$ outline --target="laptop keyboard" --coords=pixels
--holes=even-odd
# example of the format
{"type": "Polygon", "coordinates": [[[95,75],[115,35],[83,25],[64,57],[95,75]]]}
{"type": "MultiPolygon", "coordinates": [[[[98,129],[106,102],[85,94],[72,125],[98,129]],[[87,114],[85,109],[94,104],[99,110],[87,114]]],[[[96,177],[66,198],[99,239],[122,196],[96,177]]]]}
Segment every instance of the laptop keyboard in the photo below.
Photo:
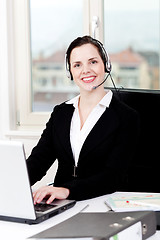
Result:
{"type": "Polygon", "coordinates": [[[54,204],[51,205],[43,203],[38,203],[40,204],[36,203],[38,204],[34,205],[35,209],[35,211],[39,212],[43,212],[48,210],[57,206],[58,205],[52,205],[54,204]]]}

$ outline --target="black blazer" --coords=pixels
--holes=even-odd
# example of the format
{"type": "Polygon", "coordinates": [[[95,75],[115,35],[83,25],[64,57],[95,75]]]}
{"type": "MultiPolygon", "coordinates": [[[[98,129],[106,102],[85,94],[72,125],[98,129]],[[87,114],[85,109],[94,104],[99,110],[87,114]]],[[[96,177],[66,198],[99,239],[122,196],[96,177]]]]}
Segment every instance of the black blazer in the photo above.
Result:
{"type": "Polygon", "coordinates": [[[58,160],[58,168],[53,186],[67,187],[70,191],[69,199],[81,200],[94,197],[124,189],[127,182],[127,169],[135,150],[138,137],[139,127],[139,119],[136,112],[113,96],[109,108],[107,108],[93,128],[86,139],[82,147],[79,158],[78,165],[76,171],[76,177],[73,176],[75,164],[70,143],[70,126],[74,108],[72,104],[67,104],[63,103],[55,107],[38,143],[36,147],[33,149],[31,154],[27,161],[27,163],[31,184],[33,184],[44,176],[46,172],[56,159],[58,160]]]}

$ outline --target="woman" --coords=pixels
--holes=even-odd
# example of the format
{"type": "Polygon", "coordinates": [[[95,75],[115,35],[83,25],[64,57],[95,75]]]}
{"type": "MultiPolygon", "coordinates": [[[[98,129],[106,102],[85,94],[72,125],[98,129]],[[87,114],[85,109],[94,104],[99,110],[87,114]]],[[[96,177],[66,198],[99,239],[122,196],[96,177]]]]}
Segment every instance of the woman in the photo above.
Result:
{"type": "Polygon", "coordinates": [[[71,199],[80,200],[94,197],[113,192],[119,190],[123,190],[126,184],[126,175],[127,167],[133,155],[138,134],[138,117],[136,112],[118,100],[113,94],[111,90],[105,91],[103,84],[105,77],[105,73],[110,74],[111,66],[108,56],[100,42],[88,36],[76,38],[70,45],[66,54],[66,65],[69,76],[78,86],[80,91],[80,95],[71,100],[56,106],[37,145],[33,150],[27,162],[30,179],[32,184],[41,179],[46,173],[46,172],[56,159],[58,160],[58,168],[53,186],[44,186],[33,193],[35,204],[41,202],[44,197],[48,197],[47,203],[52,202],[55,198],[60,199],[71,199]]]}

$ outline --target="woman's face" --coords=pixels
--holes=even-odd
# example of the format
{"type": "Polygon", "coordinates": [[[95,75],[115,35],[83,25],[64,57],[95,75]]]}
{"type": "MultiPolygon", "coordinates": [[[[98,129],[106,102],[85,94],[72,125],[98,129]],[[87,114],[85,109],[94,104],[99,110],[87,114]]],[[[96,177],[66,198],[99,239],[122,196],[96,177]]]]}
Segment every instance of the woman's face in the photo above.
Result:
{"type": "MultiPolygon", "coordinates": [[[[93,45],[89,43],[73,49],[70,56],[70,69],[74,80],[77,85],[79,86],[80,90],[85,90],[89,91],[93,90],[93,87],[96,86],[101,83],[104,79],[105,73],[104,68],[104,64],[100,55],[97,48],[93,45]]],[[[103,88],[103,84],[101,87],[103,88]]]]}

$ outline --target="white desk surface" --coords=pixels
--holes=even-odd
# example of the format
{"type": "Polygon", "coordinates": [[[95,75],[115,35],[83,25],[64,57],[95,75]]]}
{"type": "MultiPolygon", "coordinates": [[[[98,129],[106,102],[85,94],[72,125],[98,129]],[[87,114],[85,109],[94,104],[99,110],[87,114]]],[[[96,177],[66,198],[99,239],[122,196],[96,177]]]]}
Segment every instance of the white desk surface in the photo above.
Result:
{"type": "MultiPolygon", "coordinates": [[[[104,212],[108,211],[107,207],[104,203],[105,199],[106,199],[106,195],[100,197],[88,200],[82,201],[77,202],[75,206],[70,209],[39,224],[34,225],[30,225],[10,222],[0,221],[0,239],[7,240],[24,240],[38,233],[55,225],[59,223],[76,214],[81,211],[86,212],[104,212]]],[[[147,239],[148,240],[160,240],[160,231],[157,231],[155,235],[147,239]]]]}

